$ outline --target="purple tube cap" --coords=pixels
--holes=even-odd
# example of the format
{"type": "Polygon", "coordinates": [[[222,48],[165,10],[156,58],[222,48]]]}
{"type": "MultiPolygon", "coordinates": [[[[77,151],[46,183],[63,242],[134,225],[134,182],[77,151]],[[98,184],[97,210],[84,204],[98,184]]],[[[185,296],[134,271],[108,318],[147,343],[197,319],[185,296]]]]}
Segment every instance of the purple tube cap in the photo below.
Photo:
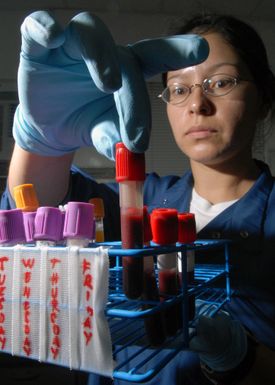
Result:
{"type": "Polygon", "coordinates": [[[23,212],[23,218],[25,233],[27,243],[28,242],[33,242],[34,240],[34,225],[36,213],[36,211],[31,211],[33,212],[23,212]]]}
{"type": "Polygon", "coordinates": [[[19,243],[23,243],[26,241],[23,220],[23,214],[21,209],[14,209],[10,210],[0,210],[0,245],[14,245],[19,243]]]}
{"type": "Polygon", "coordinates": [[[62,238],[63,226],[62,215],[61,211],[57,208],[44,206],[38,208],[36,213],[34,225],[34,240],[42,240],[56,242],[60,241],[62,238]]]}
{"type": "Polygon", "coordinates": [[[64,227],[64,233],[63,231],[64,238],[70,239],[92,239],[93,234],[94,230],[93,231],[94,225],[94,205],[89,203],[81,202],[69,202],[67,206],[66,211],[64,227]]]}

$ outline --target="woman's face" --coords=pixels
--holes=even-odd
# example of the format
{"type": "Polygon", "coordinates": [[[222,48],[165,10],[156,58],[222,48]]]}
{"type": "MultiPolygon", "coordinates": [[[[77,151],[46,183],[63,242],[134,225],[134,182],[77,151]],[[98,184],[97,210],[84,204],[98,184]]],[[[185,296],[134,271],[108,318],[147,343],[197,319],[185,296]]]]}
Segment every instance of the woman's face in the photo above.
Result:
{"type": "Polygon", "coordinates": [[[211,33],[204,35],[210,46],[210,56],[202,64],[167,73],[167,86],[176,83],[181,83],[189,87],[195,84],[201,84],[203,80],[215,74],[226,74],[249,81],[241,81],[229,94],[222,96],[215,96],[205,95],[200,87],[193,87],[190,95],[184,102],[178,105],[167,104],[168,116],[176,142],[180,149],[193,161],[202,163],[206,165],[218,165],[228,160],[239,159],[242,154],[249,156],[257,121],[260,111],[261,101],[256,88],[252,80],[251,74],[234,49],[217,33],[211,33]]]}

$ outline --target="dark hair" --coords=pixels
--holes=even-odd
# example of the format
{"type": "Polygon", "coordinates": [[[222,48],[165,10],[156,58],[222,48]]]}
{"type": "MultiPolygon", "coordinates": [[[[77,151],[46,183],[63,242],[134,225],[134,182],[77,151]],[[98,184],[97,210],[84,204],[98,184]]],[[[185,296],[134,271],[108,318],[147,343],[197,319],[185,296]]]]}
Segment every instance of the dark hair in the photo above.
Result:
{"type": "MultiPolygon", "coordinates": [[[[267,110],[271,110],[275,99],[275,78],[270,68],[264,43],[255,29],[246,23],[232,16],[224,15],[207,14],[205,15],[198,15],[191,18],[174,31],[173,35],[182,34],[195,33],[200,35],[204,35],[208,32],[216,32],[222,35],[227,42],[233,47],[247,66],[251,73],[258,89],[261,92],[263,100],[263,104],[267,110]]],[[[163,74],[163,80],[166,85],[166,74],[163,74]]]]}

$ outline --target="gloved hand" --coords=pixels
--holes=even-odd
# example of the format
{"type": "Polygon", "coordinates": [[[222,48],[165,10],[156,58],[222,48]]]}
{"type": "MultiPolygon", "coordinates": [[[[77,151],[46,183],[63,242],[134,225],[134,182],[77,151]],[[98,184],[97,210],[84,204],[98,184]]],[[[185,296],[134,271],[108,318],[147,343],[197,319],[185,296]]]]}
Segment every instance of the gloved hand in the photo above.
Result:
{"type": "Polygon", "coordinates": [[[19,106],[16,111],[13,129],[14,137],[18,145],[28,151],[47,156],[56,156],[75,151],[78,147],[94,145],[98,151],[109,158],[114,160],[115,144],[122,140],[129,149],[136,152],[144,152],[148,146],[151,124],[150,103],[144,79],[169,70],[181,68],[203,61],[208,56],[208,46],[205,40],[197,36],[179,36],[141,41],[126,47],[116,46],[108,30],[101,20],[95,16],[85,12],[75,16],[63,30],[50,14],[44,11],[37,11],[28,16],[21,25],[22,45],[18,77],[19,106]]]}
{"type": "Polygon", "coordinates": [[[214,371],[217,372],[224,372],[236,368],[245,357],[247,350],[247,339],[246,334],[241,324],[237,321],[232,319],[229,314],[223,311],[220,311],[212,318],[203,314],[199,317],[196,329],[197,334],[192,338],[189,345],[191,350],[199,353],[200,360],[214,371]]]}

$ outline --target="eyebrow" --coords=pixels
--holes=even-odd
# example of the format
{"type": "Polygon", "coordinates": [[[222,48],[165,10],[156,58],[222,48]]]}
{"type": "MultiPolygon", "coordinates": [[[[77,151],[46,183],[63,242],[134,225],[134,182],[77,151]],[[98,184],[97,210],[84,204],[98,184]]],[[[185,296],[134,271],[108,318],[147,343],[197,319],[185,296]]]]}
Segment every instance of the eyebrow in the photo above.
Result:
{"type": "MultiPolygon", "coordinates": [[[[215,71],[219,68],[225,66],[230,66],[236,68],[234,69],[239,69],[239,67],[238,63],[226,62],[223,62],[215,64],[208,70],[209,75],[213,74],[213,71],[215,71]]],[[[183,76],[185,74],[177,74],[170,76],[168,74],[167,78],[167,82],[168,81],[175,78],[179,78],[183,76]]],[[[168,72],[171,73],[173,73],[173,71],[168,72]]],[[[189,68],[191,67],[187,67],[185,68],[189,68]]]]}

